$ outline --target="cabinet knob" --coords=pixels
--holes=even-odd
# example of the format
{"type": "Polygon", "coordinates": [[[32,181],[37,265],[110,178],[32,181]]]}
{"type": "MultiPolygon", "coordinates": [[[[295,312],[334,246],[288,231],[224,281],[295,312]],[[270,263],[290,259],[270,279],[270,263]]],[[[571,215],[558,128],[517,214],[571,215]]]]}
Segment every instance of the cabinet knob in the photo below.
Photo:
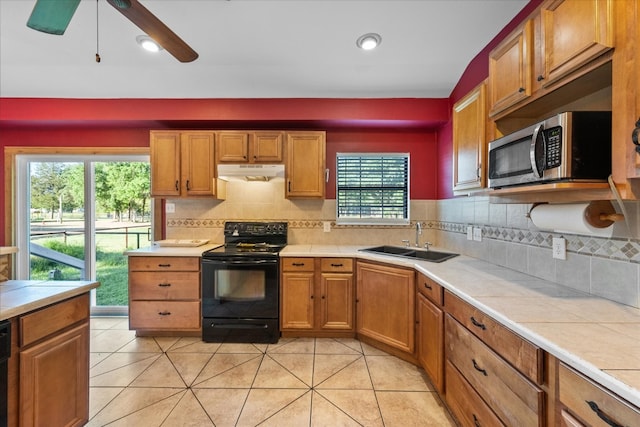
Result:
{"type": "Polygon", "coordinates": [[[190,182],[188,179],[186,182],[186,188],[188,192],[190,189],[190,182]]]}
{"type": "Polygon", "coordinates": [[[171,264],[158,264],[158,267],[161,267],[166,268],[171,267],[171,264]]]}
{"type": "Polygon", "coordinates": [[[165,311],[157,313],[161,316],[166,316],[171,315],[171,313],[167,311],[165,311]]]}
{"type": "Polygon", "coordinates": [[[518,89],[518,92],[523,93],[521,92],[525,92],[525,88],[521,87],[518,89]]]}
{"type": "Polygon", "coordinates": [[[331,266],[334,267],[342,267],[343,265],[342,263],[336,264],[332,263],[331,266]]]}
{"type": "Polygon", "coordinates": [[[537,77],[537,81],[539,82],[543,80],[544,80],[544,76],[542,75],[538,75],[537,77]]]}
{"type": "Polygon", "coordinates": [[[486,330],[486,326],[482,323],[477,320],[472,316],[469,318],[473,325],[483,330],[486,330]]]}
{"type": "Polygon", "coordinates": [[[175,182],[175,190],[178,191],[179,191],[179,182],[177,179],[175,182]]]}
{"type": "Polygon", "coordinates": [[[305,263],[292,263],[292,266],[301,267],[305,265],[305,263]]]}
{"type": "Polygon", "coordinates": [[[636,152],[640,154],[640,143],[639,139],[640,129],[640,119],[638,119],[638,120],[635,124],[635,128],[632,132],[631,138],[635,146],[636,152]]]}
{"type": "Polygon", "coordinates": [[[310,298],[313,299],[314,299],[314,295],[311,295],[310,298]]]}
{"type": "Polygon", "coordinates": [[[476,359],[472,359],[473,366],[474,368],[485,376],[488,376],[487,371],[479,366],[475,360],[476,359]]]}
{"type": "Polygon", "coordinates": [[[431,290],[432,290],[432,286],[430,285],[426,282],[425,281],[424,286],[425,288],[431,290]]]}
{"type": "Polygon", "coordinates": [[[623,425],[618,423],[612,418],[603,412],[594,401],[586,401],[590,408],[595,412],[597,416],[607,424],[613,427],[623,427],[623,425]]]}
{"type": "Polygon", "coordinates": [[[169,287],[172,285],[169,283],[159,283],[158,286],[161,287],[169,287]]]}

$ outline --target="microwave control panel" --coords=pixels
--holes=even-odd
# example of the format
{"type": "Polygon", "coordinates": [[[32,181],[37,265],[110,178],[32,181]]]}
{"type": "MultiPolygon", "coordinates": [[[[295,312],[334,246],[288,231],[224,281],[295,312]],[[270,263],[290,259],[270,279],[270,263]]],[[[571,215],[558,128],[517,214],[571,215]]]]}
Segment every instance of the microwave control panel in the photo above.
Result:
{"type": "Polygon", "coordinates": [[[559,126],[552,128],[545,131],[546,141],[546,165],[545,169],[549,169],[559,167],[561,164],[561,154],[562,128],[559,126]]]}

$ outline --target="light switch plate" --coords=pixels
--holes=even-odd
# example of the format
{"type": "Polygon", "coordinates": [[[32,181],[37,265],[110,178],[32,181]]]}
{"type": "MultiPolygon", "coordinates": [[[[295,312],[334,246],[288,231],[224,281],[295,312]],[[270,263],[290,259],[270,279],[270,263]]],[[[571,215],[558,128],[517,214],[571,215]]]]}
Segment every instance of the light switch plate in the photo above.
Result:
{"type": "Polygon", "coordinates": [[[175,213],[175,204],[173,203],[166,203],[165,206],[165,212],[168,213],[175,213]]]}
{"type": "Polygon", "coordinates": [[[566,240],[563,238],[553,238],[552,240],[552,244],[553,258],[555,259],[566,260],[566,240]]]}
{"type": "Polygon", "coordinates": [[[472,239],[473,241],[473,227],[471,226],[467,226],[467,240],[471,241],[472,239]]]}
{"type": "Polygon", "coordinates": [[[473,240],[478,242],[482,241],[482,228],[480,227],[474,227],[473,230],[473,240]]]}

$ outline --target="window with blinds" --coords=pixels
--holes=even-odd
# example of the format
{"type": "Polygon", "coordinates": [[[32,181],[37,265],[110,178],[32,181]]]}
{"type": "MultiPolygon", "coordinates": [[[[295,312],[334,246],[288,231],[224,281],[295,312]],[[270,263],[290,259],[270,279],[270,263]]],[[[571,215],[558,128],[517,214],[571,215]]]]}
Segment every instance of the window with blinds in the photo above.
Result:
{"type": "Polygon", "coordinates": [[[336,178],[337,186],[336,196],[337,212],[337,224],[409,224],[409,153],[338,153],[336,178]]]}

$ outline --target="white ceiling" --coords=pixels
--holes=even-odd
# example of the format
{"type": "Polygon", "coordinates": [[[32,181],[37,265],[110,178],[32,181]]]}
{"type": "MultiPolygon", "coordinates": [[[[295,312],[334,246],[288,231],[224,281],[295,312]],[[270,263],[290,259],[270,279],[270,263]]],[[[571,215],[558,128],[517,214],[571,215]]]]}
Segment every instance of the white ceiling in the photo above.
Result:
{"type": "Polygon", "coordinates": [[[152,54],[141,50],[134,40],[142,32],[104,0],[82,0],[65,34],[57,36],[34,31],[25,25],[36,0],[0,0],[0,97],[106,98],[435,98],[448,97],[468,64],[529,1],[525,0],[226,0],[140,0],[143,4],[200,54],[193,63],[180,63],[166,52],[152,54]],[[382,44],[374,51],[366,52],[356,48],[355,39],[366,32],[378,32],[382,37],[382,44]],[[99,16],[99,51],[102,61],[96,64],[96,8],[99,16]]]}

